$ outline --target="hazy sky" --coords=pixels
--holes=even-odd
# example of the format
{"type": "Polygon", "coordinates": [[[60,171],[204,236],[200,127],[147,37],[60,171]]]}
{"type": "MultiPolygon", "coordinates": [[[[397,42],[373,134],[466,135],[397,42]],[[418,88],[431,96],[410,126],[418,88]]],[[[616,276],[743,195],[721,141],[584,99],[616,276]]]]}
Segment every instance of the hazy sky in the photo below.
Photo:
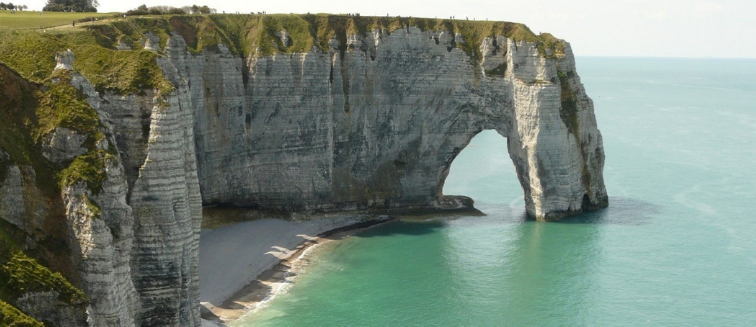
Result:
{"type": "MultiPolygon", "coordinates": [[[[447,18],[453,14],[458,19],[501,20],[525,23],[535,32],[549,32],[570,42],[576,55],[613,56],[699,57],[743,57],[756,58],[756,0],[521,0],[517,1],[499,0],[464,0],[451,2],[442,0],[321,1],[315,0],[258,1],[222,0],[190,2],[193,0],[145,0],[140,2],[100,0],[99,12],[125,11],[145,2],[146,6],[165,5],[180,7],[194,3],[200,5],[205,4],[219,11],[234,12],[266,11],[270,13],[304,13],[308,12],[341,13],[359,13],[363,15],[393,15],[447,18]]],[[[40,10],[46,0],[15,0],[16,4],[26,4],[32,9],[40,10]]]]}

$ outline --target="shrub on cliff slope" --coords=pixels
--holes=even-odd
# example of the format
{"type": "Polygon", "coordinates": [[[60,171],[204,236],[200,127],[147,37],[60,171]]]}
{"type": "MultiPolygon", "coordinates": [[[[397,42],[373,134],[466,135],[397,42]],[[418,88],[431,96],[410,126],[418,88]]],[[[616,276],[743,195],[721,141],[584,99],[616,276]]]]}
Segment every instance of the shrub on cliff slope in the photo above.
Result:
{"type": "Polygon", "coordinates": [[[48,0],[42,11],[56,11],[60,12],[64,11],[85,12],[96,12],[99,5],[98,0],[48,0]]]}

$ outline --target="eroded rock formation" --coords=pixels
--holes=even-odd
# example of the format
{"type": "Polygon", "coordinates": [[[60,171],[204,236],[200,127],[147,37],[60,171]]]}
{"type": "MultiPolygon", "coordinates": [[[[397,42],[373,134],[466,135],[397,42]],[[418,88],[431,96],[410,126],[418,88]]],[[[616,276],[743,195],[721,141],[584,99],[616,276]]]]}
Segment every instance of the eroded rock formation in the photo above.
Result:
{"type": "Polygon", "coordinates": [[[176,35],[168,41],[168,58],[188,82],[194,116],[200,186],[205,204],[233,204],[279,210],[341,210],[415,208],[433,209],[460,206],[459,200],[442,196],[443,183],[453,159],[481,129],[494,129],[507,139],[509,150],[524,190],[528,213],[538,220],[550,220],[606,205],[607,198],[602,179],[603,151],[591,104],[578,78],[569,44],[565,44],[564,55],[552,59],[540,54],[535,43],[517,42],[504,37],[486,38],[481,46],[483,57],[479,63],[459,49],[451,48],[451,43],[465,41],[444,31],[426,32],[411,26],[392,32],[378,31],[348,38],[349,50],[340,55],[338,49],[250,58],[246,63],[221,46],[219,53],[189,54],[182,38],[176,35]],[[241,73],[248,65],[249,79],[245,82],[241,73]]]}
{"type": "MultiPolygon", "coordinates": [[[[145,87],[141,78],[128,91],[97,87],[77,71],[72,52],[59,53],[55,70],[64,72],[58,83],[70,84],[96,113],[97,123],[94,129],[59,126],[38,137],[40,163],[20,162],[18,152],[0,147],[0,218],[31,235],[38,226],[55,226],[56,218],[65,217],[66,235],[49,232],[44,236],[65,240],[69,250],[58,270],[73,266],[63,274],[81,287],[89,298],[90,321],[101,326],[164,325],[199,326],[198,247],[202,205],[234,205],[286,212],[300,212],[413,209],[430,210],[471,207],[469,198],[442,195],[443,184],[454,158],[480,130],[492,129],[507,138],[508,150],[523,188],[528,214],[537,220],[550,220],[608,205],[602,174],[604,154],[591,103],[580,81],[569,44],[562,41],[546,43],[527,30],[528,38],[496,34],[469,41],[458,31],[405,25],[335,33],[302,51],[289,51],[303,40],[286,29],[271,31],[271,39],[259,39],[254,53],[244,53],[238,44],[228,42],[198,50],[197,28],[173,24],[169,36],[145,32],[139,41],[113,40],[112,51],[144,51],[173,87],[145,87]],[[34,185],[36,176],[50,166],[62,175],[82,160],[95,166],[99,175],[62,178],[56,194],[45,194],[34,185]],[[269,40],[278,50],[271,54],[262,51],[269,40]]],[[[81,303],[73,310],[81,314],[81,303]]]]}

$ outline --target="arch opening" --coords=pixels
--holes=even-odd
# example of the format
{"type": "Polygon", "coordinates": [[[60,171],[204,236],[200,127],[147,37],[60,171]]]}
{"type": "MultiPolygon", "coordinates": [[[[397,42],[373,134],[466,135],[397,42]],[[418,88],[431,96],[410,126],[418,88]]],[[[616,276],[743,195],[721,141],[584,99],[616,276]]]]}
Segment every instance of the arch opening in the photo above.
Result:
{"type": "Polygon", "coordinates": [[[519,182],[513,161],[510,157],[507,146],[507,138],[499,134],[496,130],[488,129],[480,132],[473,136],[470,141],[452,160],[447,166],[439,182],[439,197],[464,196],[472,198],[475,203],[475,207],[479,210],[490,205],[507,205],[511,207],[525,208],[523,190],[519,182]]]}

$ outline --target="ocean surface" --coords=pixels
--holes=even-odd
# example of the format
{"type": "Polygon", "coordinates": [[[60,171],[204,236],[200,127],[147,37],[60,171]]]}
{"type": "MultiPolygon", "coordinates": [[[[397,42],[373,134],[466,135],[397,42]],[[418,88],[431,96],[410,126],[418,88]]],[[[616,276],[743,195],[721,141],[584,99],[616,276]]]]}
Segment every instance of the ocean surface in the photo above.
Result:
{"type": "Polygon", "coordinates": [[[610,197],[610,208],[553,223],[533,222],[525,219],[523,195],[506,148],[506,140],[493,131],[485,131],[475,137],[454,162],[443,193],[470,195],[486,216],[440,216],[393,222],[323,246],[307,257],[309,263],[290,289],[234,325],[239,326],[578,326],[682,326],[756,326],[756,110],[756,60],[599,58],[579,57],[576,64],[588,94],[593,98],[599,127],[603,134],[606,155],[605,180],[610,197]]]}

